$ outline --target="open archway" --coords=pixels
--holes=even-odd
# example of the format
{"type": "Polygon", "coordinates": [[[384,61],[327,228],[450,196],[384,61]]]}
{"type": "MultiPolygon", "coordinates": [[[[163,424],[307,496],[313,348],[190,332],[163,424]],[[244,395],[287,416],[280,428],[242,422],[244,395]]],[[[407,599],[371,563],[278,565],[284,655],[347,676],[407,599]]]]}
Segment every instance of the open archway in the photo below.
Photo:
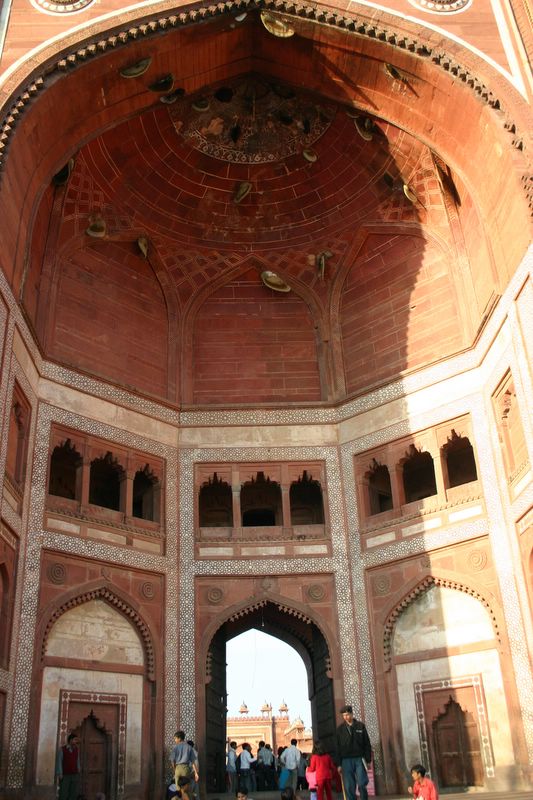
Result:
{"type": "Polygon", "coordinates": [[[205,708],[206,712],[206,782],[208,791],[225,791],[226,707],[227,692],[226,675],[226,646],[228,641],[245,632],[254,628],[277,638],[292,646],[302,658],[306,667],[308,682],[308,694],[311,705],[313,737],[323,742],[325,749],[330,751],[334,750],[335,721],[334,698],[329,645],[323,633],[315,622],[295,609],[267,600],[263,600],[233,614],[220,626],[211,639],[207,655],[205,708]]]}

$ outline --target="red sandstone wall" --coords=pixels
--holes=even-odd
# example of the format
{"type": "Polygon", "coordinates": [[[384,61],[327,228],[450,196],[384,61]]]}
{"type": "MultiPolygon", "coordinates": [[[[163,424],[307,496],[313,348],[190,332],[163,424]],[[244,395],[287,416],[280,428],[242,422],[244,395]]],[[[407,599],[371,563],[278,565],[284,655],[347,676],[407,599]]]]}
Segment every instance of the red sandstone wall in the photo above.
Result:
{"type": "Polygon", "coordinates": [[[286,401],[310,401],[320,399],[320,385],[313,322],[308,307],[294,292],[290,296],[276,294],[259,283],[257,270],[251,270],[215,292],[200,308],[194,326],[193,398],[195,403],[224,403],[286,401]]]}
{"type": "Polygon", "coordinates": [[[137,255],[135,243],[95,241],[93,245],[74,253],[60,262],[55,313],[50,317],[51,327],[49,335],[51,357],[78,368],[126,385],[132,385],[161,397],[166,397],[167,373],[167,313],[161,289],[149,264],[137,255]]]}
{"type": "Polygon", "coordinates": [[[347,391],[352,394],[371,384],[391,379],[403,371],[421,366],[437,358],[440,353],[461,347],[462,332],[458,317],[452,284],[442,251],[421,237],[371,235],[365,242],[357,260],[347,276],[343,292],[341,310],[341,324],[347,391]]]}

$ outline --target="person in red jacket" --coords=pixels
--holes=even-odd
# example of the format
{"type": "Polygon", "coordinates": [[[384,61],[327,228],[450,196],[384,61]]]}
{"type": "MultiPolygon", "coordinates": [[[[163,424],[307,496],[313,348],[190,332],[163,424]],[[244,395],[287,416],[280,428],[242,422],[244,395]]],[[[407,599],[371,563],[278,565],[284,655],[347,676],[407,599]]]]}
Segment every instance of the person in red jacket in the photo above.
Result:
{"type": "Polygon", "coordinates": [[[426,770],[424,766],[420,764],[416,764],[411,769],[411,775],[413,779],[413,787],[408,787],[408,791],[415,798],[420,798],[420,800],[438,800],[438,792],[434,783],[430,779],[426,777],[426,770]]]}
{"type": "Polygon", "coordinates": [[[317,795],[317,800],[324,800],[324,791],[328,800],[332,800],[332,791],[331,787],[333,775],[336,769],[335,765],[330,755],[325,752],[320,742],[316,742],[313,748],[312,753],[309,770],[316,773],[317,795]]]}

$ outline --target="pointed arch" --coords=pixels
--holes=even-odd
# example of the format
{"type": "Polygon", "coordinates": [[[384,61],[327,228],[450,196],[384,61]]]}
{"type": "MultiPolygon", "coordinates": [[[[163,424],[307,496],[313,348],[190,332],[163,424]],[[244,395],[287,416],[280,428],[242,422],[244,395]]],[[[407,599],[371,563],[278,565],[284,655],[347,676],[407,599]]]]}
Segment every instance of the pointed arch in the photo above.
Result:
{"type": "Polygon", "coordinates": [[[149,680],[154,681],[156,672],[156,657],[154,645],[149,626],[130,600],[115,589],[105,585],[94,585],[82,591],[78,588],[59,599],[59,603],[45,615],[41,624],[42,631],[40,657],[41,663],[45,657],[48,638],[54,625],[64,613],[74,608],[81,606],[90,601],[99,599],[104,601],[123,615],[136,629],[143,646],[146,660],[146,675],[149,680]]]}
{"type": "MultiPolygon", "coordinates": [[[[252,300],[245,294],[238,305],[239,313],[244,318],[253,312],[254,305],[264,291],[265,305],[265,315],[274,313],[276,322],[282,321],[285,326],[278,329],[278,339],[274,336],[269,343],[264,341],[263,332],[255,326],[249,333],[249,342],[260,354],[259,359],[253,359],[266,365],[263,372],[254,370],[248,375],[240,375],[245,388],[239,393],[240,401],[228,399],[227,402],[254,402],[255,398],[249,392],[261,393],[254,383],[247,392],[246,378],[260,382],[265,396],[258,402],[269,402],[271,393],[274,401],[287,390],[290,398],[293,387],[288,381],[289,389],[283,388],[272,379],[268,366],[281,364],[280,354],[285,347],[285,356],[290,345],[294,346],[288,358],[288,366],[295,361],[306,368],[307,385],[300,390],[305,396],[295,395],[294,401],[320,400],[327,397],[328,383],[321,344],[328,339],[324,310],[318,297],[302,280],[286,273],[282,267],[271,263],[254,253],[239,259],[238,264],[210,283],[198,290],[183,314],[181,330],[183,344],[182,397],[186,403],[198,402],[195,396],[200,392],[204,394],[217,393],[210,386],[205,364],[214,367],[218,362],[216,355],[203,362],[205,383],[195,383],[195,375],[199,375],[194,363],[199,320],[202,311],[219,290],[230,286],[241,277],[255,273],[258,281],[252,283],[259,295],[252,300]],[[292,293],[274,298],[275,292],[270,292],[262,286],[260,272],[272,269],[291,285],[292,293]],[[287,302],[295,312],[295,303],[302,324],[297,332],[294,328],[294,314],[279,312],[287,302]],[[264,350],[266,344],[270,345],[268,356],[264,350]],[[247,309],[250,302],[252,311],[247,309]]],[[[235,347],[243,348],[247,345],[233,328],[233,318],[226,322],[231,311],[224,309],[218,331],[217,347],[227,343],[230,368],[234,365],[233,359],[235,347]]],[[[210,340],[203,342],[202,350],[205,358],[210,340]]],[[[284,376],[294,377],[287,371],[284,376]]]]}
{"type": "Polygon", "coordinates": [[[437,576],[429,575],[417,581],[401,599],[397,601],[385,620],[383,631],[383,649],[385,668],[390,670],[392,663],[392,640],[396,622],[405,609],[427,591],[434,586],[453,589],[472,596],[482,604],[488,612],[493,626],[495,637],[500,645],[501,639],[497,617],[491,603],[487,600],[483,593],[464,582],[437,576]]]}
{"type": "Polygon", "coordinates": [[[280,614],[285,615],[287,620],[300,620],[307,625],[313,625],[317,628],[327,645],[331,663],[331,671],[337,675],[341,674],[340,654],[333,645],[334,637],[326,622],[318,617],[309,606],[299,603],[293,599],[288,599],[274,592],[270,591],[259,597],[250,598],[223,609],[207,627],[203,638],[204,646],[204,652],[200,654],[201,658],[201,663],[205,665],[207,661],[210,644],[217,633],[227,622],[233,622],[242,619],[264,607],[269,603],[276,607],[280,614]]]}

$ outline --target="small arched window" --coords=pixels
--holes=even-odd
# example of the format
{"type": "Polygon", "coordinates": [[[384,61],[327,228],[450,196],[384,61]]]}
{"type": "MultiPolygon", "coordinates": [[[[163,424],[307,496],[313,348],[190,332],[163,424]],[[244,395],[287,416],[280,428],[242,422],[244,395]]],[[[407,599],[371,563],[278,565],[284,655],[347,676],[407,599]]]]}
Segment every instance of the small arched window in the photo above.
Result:
{"type": "Polygon", "coordinates": [[[225,481],[219,479],[216,472],[201,487],[199,493],[199,523],[200,527],[233,527],[233,513],[232,490],[230,485],[225,481]]]}
{"type": "Polygon", "coordinates": [[[19,386],[15,382],[13,393],[13,397],[10,416],[5,469],[7,475],[18,489],[22,490],[24,484],[31,408],[28,401],[19,386]]]}
{"type": "Polygon", "coordinates": [[[71,499],[78,499],[79,492],[78,489],[79,480],[78,482],[79,469],[82,463],[82,458],[80,454],[72,444],[69,438],[63,443],[55,447],[51,455],[50,464],[49,486],[48,491],[50,495],[71,499]]]}
{"type": "Polygon", "coordinates": [[[468,438],[458,435],[453,428],[446,444],[441,449],[443,458],[446,466],[447,482],[449,488],[472,482],[477,480],[477,471],[473,448],[468,438]]]}
{"type": "Polygon", "coordinates": [[[434,469],[433,458],[429,452],[423,452],[417,449],[414,445],[410,445],[409,450],[403,463],[403,481],[406,503],[417,501],[433,495],[437,494],[436,482],[434,469]]]}
{"type": "Polygon", "coordinates": [[[123,469],[114,457],[110,451],[105,456],[95,459],[91,463],[90,474],[89,497],[89,503],[95,505],[118,511],[120,510],[120,484],[124,474],[123,469]]]}
{"type": "Polygon", "coordinates": [[[376,514],[393,509],[393,501],[391,484],[389,471],[387,466],[379,463],[374,459],[365,477],[367,481],[370,515],[376,514]]]}
{"type": "Polygon", "coordinates": [[[159,482],[156,476],[152,472],[147,463],[144,468],[136,471],[133,482],[133,516],[139,519],[151,521],[159,521],[159,482]]]}
{"type": "Polygon", "coordinates": [[[324,514],[322,490],[320,483],[307,474],[305,469],[301,476],[290,485],[290,503],[291,525],[301,525],[324,524],[324,514]]]}
{"type": "Polygon", "coordinates": [[[243,485],[240,492],[242,521],[243,527],[267,526],[276,526],[282,524],[282,501],[280,484],[265,477],[264,472],[258,471],[256,477],[243,485]]]}

